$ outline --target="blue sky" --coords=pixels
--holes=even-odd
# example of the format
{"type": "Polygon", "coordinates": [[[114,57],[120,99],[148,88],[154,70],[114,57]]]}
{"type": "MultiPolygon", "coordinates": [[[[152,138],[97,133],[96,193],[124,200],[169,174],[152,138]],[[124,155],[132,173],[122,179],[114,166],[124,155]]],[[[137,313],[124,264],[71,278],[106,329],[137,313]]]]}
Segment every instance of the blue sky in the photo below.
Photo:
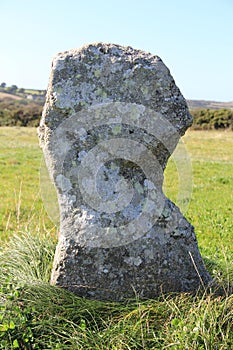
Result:
{"type": "Polygon", "coordinates": [[[85,44],[100,41],[130,46],[147,51],[160,56],[171,72],[186,99],[199,99],[223,101],[233,101],[233,0],[145,0],[141,1],[133,0],[83,0],[9,0],[5,1],[0,0],[0,23],[1,27],[0,48],[0,82],[6,82],[8,86],[14,84],[20,87],[46,89],[48,81],[52,57],[58,52],[80,47],[85,44]]]}

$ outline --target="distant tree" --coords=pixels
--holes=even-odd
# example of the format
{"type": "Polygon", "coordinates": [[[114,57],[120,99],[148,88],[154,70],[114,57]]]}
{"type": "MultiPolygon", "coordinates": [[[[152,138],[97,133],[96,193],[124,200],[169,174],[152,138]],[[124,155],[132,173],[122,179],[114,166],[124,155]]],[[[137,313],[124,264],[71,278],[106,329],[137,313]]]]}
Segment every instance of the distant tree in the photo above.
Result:
{"type": "Polygon", "coordinates": [[[10,93],[15,93],[17,91],[18,87],[15,85],[13,85],[9,87],[8,86],[7,91],[10,93]]]}
{"type": "Polygon", "coordinates": [[[6,87],[6,83],[4,82],[2,82],[0,86],[1,88],[5,88],[6,87]]]}
{"type": "Polygon", "coordinates": [[[18,92],[23,94],[25,91],[25,89],[24,88],[20,88],[19,90],[18,88],[18,92]]]}

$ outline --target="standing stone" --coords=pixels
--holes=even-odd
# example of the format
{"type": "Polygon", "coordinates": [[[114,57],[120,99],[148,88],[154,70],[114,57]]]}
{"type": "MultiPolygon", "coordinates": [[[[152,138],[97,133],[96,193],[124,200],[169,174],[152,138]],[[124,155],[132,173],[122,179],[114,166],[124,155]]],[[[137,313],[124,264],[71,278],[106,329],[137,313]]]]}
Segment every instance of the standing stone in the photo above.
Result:
{"type": "Polygon", "coordinates": [[[162,189],[163,173],[168,160],[180,138],[192,122],[185,100],[181,94],[167,68],[159,57],[133,48],[109,44],[98,43],[58,54],[53,61],[46,101],[39,129],[40,144],[43,150],[50,176],[57,190],[60,209],[60,233],[54,261],[51,283],[68,289],[81,296],[105,300],[118,300],[134,297],[136,292],[141,298],[153,298],[163,292],[195,291],[201,286],[206,286],[212,281],[205,269],[198,247],[193,228],[183,216],[177,206],[164,196],[162,189]]]}

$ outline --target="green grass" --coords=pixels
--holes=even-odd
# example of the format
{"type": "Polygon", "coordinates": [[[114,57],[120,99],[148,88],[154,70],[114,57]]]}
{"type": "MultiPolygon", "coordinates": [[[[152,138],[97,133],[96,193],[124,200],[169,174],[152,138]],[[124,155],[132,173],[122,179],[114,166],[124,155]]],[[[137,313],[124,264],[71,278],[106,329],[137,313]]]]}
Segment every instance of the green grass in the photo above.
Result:
{"type": "Polygon", "coordinates": [[[0,130],[0,181],[1,185],[0,190],[0,239],[4,240],[14,232],[26,229],[33,231],[45,228],[55,231],[54,226],[47,216],[43,204],[40,187],[40,170],[42,159],[42,154],[38,145],[38,141],[35,128],[23,128],[11,127],[13,128],[2,127],[0,130]]]}
{"type": "MultiPolygon", "coordinates": [[[[136,298],[123,303],[107,303],[82,299],[62,289],[48,285],[56,241],[56,229],[46,214],[41,196],[39,177],[42,156],[38,144],[35,129],[25,128],[0,128],[0,144],[1,148],[0,169],[1,188],[0,193],[0,237],[1,241],[0,268],[0,349],[81,349],[123,350],[128,349],[217,350],[233,349],[233,297],[229,292],[233,277],[233,230],[232,217],[233,187],[233,134],[229,132],[220,132],[190,131],[183,139],[192,160],[193,176],[193,190],[186,216],[195,227],[201,252],[209,271],[225,289],[225,294],[217,297],[213,292],[193,296],[188,294],[164,295],[155,300],[141,301],[136,298]]],[[[166,170],[165,185],[167,195],[176,202],[179,177],[174,163],[171,159],[166,170]]]]}
{"type": "MultiPolygon", "coordinates": [[[[226,269],[233,270],[233,201],[233,132],[203,131],[189,131],[183,139],[183,141],[191,158],[193,178],[192,195],[188,210],[185,215],[195,228],[200,250],[212,274],[221,274],[226,272],[226,269]]],[[[168,197],[175,201],[178,185],[178,176],[174,162],[170,161],[166,170],[166,179],[165,181],[168,197]]]]}
{"type": "Polygon", "coordinates": [[[46,90],[42,90],[32,89],[25,89],[25,93],[31,94],[35,94],[40,95],[41,94],[45,94],[46,90]]]}

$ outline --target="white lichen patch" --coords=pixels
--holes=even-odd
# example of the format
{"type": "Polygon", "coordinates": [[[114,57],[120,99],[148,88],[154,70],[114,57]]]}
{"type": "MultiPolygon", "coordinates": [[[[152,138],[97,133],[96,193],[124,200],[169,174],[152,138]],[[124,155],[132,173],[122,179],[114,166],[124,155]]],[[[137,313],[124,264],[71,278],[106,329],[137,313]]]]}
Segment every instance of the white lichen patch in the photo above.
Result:
{"type": "Polygon", "coordinates": [[[59,187],[62,192],[67,192],[71,190],[72,186],[72,185],[69,179],[64,176],[63,174],[59,174],[56,178],[56,183],[58,187],[59,187]]]}
{"type": "Polygon", "coordinates": [[[137,257],[132,257],[132,256],[128,258],[124,258],[124,260],[127,264],[133,266],[131,265],[137,266],[137,267],[141,265],[142,261],[142,260],[139,256],[137,257]]]}

